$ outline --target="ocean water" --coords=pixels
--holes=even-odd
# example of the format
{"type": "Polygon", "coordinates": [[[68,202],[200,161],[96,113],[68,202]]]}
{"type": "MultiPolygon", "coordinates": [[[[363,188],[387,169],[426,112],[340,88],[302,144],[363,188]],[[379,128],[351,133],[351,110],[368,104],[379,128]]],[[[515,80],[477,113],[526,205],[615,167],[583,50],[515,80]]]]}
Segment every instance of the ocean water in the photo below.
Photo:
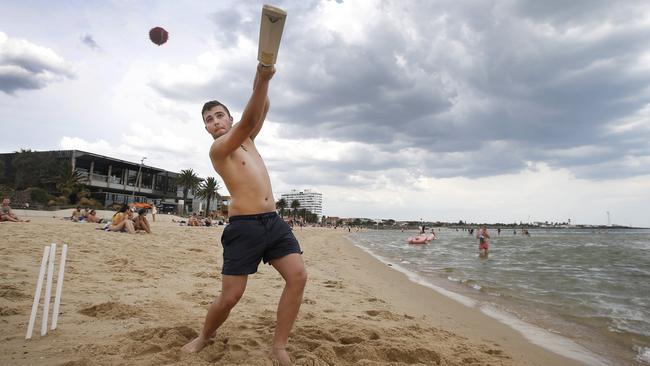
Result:
{"type": "Polygon", "coordinates": [[[512,230],[503,230],[498,237],[495,229],[490,231],[491,236],[489,258],[479,259],[477,240],[466,232],[448,229],[435,232],[439,238],[426,245],[408,245],[405,238],[417,233],[394,230],[372,230],[348,234],[348,238],[356,245],[398,270],[405,272],[412,279],[457,299],[513,326],[533,341],[559,353],[582,360],[589,364],[616,365],[650,365],[650,229],[618,230],[538,229],[530,230],[531,237],[513,235],[512,230]]]}

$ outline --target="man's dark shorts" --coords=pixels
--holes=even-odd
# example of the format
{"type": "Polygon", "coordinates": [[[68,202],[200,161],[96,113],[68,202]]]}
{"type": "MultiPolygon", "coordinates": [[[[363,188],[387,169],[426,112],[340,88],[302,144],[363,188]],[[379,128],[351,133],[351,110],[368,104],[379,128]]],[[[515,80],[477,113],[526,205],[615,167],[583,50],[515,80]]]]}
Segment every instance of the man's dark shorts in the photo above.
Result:
{"type": "Polygon", "coordinates": [[[222,275],[246,275],[255,273],[261,260],[267,263],[275,259],[281,258],[289,254],[296,253],[302,254],[299,244],[287,223],[274,212],[260,214],[233,216],[229,218],[230,223],[223,231],[221,241],[223,248],[223,262],[222,275]]]}

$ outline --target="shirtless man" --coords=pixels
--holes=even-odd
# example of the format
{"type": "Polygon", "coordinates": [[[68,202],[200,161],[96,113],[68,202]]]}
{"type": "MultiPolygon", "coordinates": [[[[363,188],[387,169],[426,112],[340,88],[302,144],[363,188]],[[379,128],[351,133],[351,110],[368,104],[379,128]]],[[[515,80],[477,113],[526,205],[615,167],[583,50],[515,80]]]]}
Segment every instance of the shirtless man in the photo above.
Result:
{"type": "Polygon", "coordinates": [[[289,335],[299,310],[307,277],[299,245],[290,228],[275,211],[275,202],[267,169],[253,141],[262,127],[269,107],[268,93],[269,83],[276,70],[273,66],[265,67],[260,64],[257,68],[252,94],[239,122],[233,125],[233,119],[225,106],[217,101],[206,102],[202,111],[205,128],[214,139],[209,154],[214,168],[222,178],[231,196],[229,211],[229,225],[225,228],[221,238],[223,249],[222,288],[221,293],[210,306],[201,334],[182,348],[186,352],[197,352],[206,346],[208,341],[223,323],[244,292],[249,274],[255,273],[260,262],[270,263],[285,280],[285,286],[279,301],[277,312],[277,322],[270,354],[283,365],[290,365],[291,361],[286,351],[289,335]]]}

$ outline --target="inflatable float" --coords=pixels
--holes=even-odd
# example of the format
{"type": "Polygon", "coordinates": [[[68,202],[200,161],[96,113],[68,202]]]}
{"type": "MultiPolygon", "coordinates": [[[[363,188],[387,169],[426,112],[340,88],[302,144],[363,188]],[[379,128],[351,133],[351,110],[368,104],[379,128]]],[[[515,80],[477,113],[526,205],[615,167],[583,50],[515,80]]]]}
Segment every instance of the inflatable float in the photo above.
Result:
{"type": "Polygon", "coordinates": [[[408,241],[409,244],[426,244],[435,239],[435,236],[432,234],[420,234],[420,235],[409,237],[407,241],[408,241]]]}

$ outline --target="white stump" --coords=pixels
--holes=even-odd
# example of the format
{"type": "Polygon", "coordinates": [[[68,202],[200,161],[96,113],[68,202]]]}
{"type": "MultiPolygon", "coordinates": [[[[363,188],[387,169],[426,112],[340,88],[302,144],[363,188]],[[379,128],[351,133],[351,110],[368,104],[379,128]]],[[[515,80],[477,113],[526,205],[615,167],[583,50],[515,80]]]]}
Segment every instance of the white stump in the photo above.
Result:
{"type": "Polygon", "coordinates": [[[64,244],[62,248],[61,256],[58,275],[54,306],[53,309],[52,319],[51,330],[55,330],[57,326],[58,317],[61,297],[62,290],[64,277],[64,273],[66,261],[68,244],[64,244]]]}
{"type": "Polygon", "coordinates": [[[26,335],[25,339],[31,339],[36,318],[37,311],[40,300],[40,296],[44,277],[46,264],[47,264],[50,252],[50,246],[44,246],[43,254],[35,292],[34,299],[31,312],[26,335]]]}
{"type": "Polygon", "coordinates": [[[47,277],[46,288],[44,302],[42,318],[41,332],[41,336],[45,336],[47,333],[48,320],[49,312],[49,308],[51,295],[54,266],[55,259],[56,253],[56,244],[52,243],[50,247],[50,254],[47,277]]]}

